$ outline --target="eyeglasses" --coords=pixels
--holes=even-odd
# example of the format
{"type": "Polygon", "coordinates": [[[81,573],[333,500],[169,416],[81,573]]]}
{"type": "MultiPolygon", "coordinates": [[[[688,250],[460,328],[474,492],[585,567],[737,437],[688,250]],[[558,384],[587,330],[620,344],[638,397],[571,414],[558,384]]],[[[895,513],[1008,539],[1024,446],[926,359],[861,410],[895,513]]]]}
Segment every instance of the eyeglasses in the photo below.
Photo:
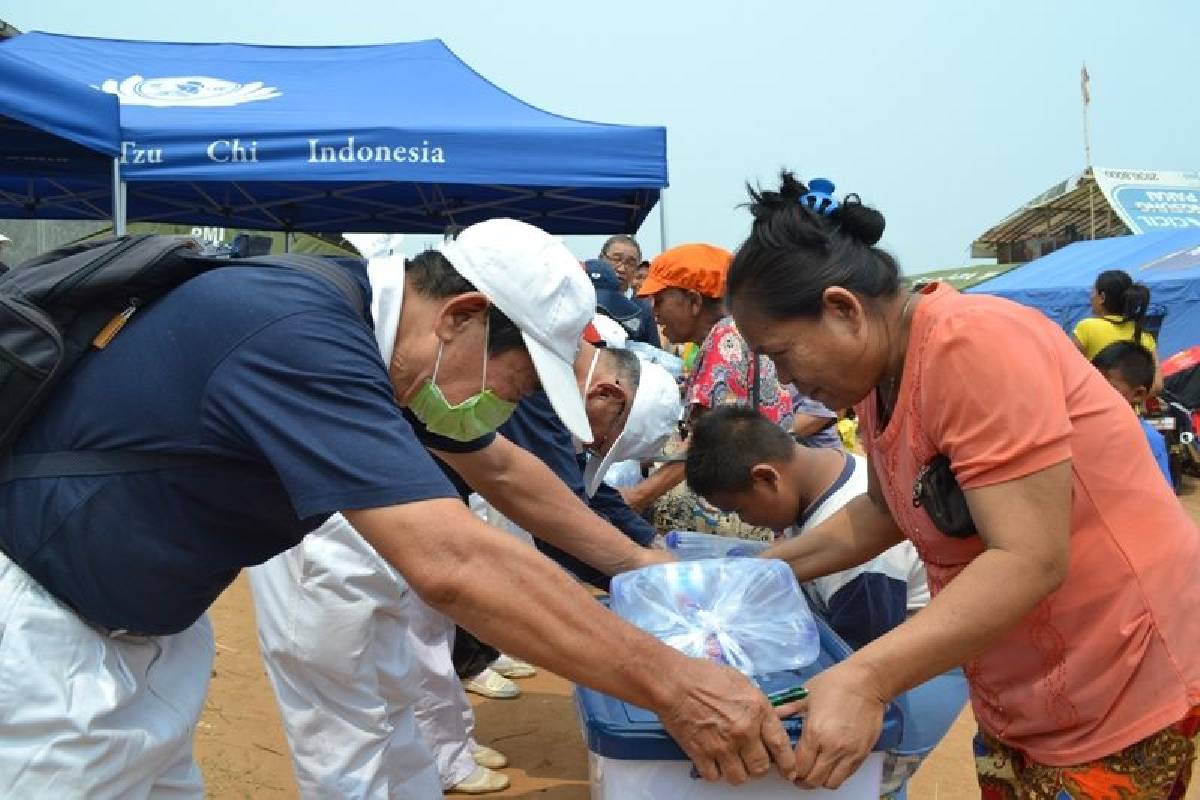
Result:
{"type": "Polygon", "coordinates": [[[602,253],[601,257],[614,264],[619,264],[630,267],[636,267],[640,264],[640,260],[636,257],[631,255],[615,255],[602,253]]]}

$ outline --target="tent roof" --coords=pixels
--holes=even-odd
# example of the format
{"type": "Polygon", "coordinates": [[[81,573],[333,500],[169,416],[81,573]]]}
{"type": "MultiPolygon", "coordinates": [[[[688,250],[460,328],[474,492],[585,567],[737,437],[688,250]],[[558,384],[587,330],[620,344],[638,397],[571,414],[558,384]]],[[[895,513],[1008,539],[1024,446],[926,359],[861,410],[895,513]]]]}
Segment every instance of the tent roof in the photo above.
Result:
{"type": "Polygon", "coordinates": [[[111,211],[111,183],[112,159],[118,152],[120,137],[119,109],[115,97],[50,72],[0,46],[0,152],[0,208],[7,212],[0,216],[33,217],[62,203],[68,217],[109,218],[111,211]]]}
{"type": "Polygon", "coordinates": [[[903,279],[910,285],[937,281],[947,283],[959,290],[965,289],[985,282],[1016,268],[1020,264],[986,264],[982,265],[971,265],[906,275],[903,279]]]}
{"type": "Polygon", "coordinates": [[[544,112],[504,92],[467,66],[439,40],[354,47],[284,47],[232,44],[194,44],[95,39],[30,32],[2,44],[0,51],[19,55],[80,86],[98,86],[121,99],[122,174],[129,183],[128,218],[267,229],[438,232],[450,223],[466,224],[498,214],[522,218],[554,232],[599,233],[636,230],[667,183],[665,128],[588,123],[544,112]]]}
{"type": "Polygon", "coordinates": [[[1074,243],[967,291],[999,295],[1039,309],[1068,330],[1081,319],[1091,314],[1089,299],[1091,287],[1098,273],[1110,269],[1124,269],[1135,281],[1147,284],[1151,290],[1150,316],[1162,318],[1162,327],[1158,337],[1159,354],[1164,357],[1200,343],[1200,227],[1074,243]]]}
{"type": "Polygon", "coordinates": [[[996,256],[1001,245],[1047,238],[1101,238],[1125,235],[1131,231],[1112,210],[1107,200],[1097,186],[1091,170],[1086,170],[1058,183],[1030,200],[979,236],[972,244],[972,255],[979,257],[996,256]],[[1096,227],[1094,237],[1092,231],[1093,211],[1096,227]]]}
{"type": "MultiPolygon", "coordinates": [[[[1200,229],[1183,229],[1175,231],[1150,233],[1092,241],[1077,242],[991,280],[975,291],[1000,294],[1020,290],[1089,289],[1100,272],[1111,269],[1123,269],[1136,280],[1153,288],[1155,284],[1181,281],[1200,282],[1200,229]]],[[[1086,301],[1086,293],[1080,296],[1086,301]]]]}
{"type": "Polygon", "coordinates": [[[50,72],[5,48],[0,48],[0,84],[3,88],[3,114],[0,118],[0,148],[3,152],[0,168],[7,173],[13,164],[23,160],[46,161],[79,158],[107,161],[118,153],[120,136],[120,118],[116,99],[78,82],[50,72]]]}

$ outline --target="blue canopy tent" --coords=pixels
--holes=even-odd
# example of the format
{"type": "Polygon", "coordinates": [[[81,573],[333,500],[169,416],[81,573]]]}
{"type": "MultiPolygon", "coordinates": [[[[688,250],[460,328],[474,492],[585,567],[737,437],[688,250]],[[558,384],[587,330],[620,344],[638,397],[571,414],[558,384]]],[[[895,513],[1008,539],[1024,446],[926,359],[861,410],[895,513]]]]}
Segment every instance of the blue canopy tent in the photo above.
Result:
{"type": "Polygon", "coordinates": [[[1070,332],[1078,321],[1090,315],[1089,294],[1097,275],[1104,270],[1121,269],[1151,289],[1151,315],[1163,315],[1158,340],[1159,355],[1163,358],[1200,343],[1200,229],[1192,228],[1074,243],[967,291],[1002,296],[1039,309],[1070,332]]]}
{"type": "Polygon", "coordinates": [[[345,47],[280,47],[231,44],[188,44],[91,39],[30,32],[0,45],[0,52],[14,53],[82,86],[95,86],[118,96],[121,106],[120,161],[128,188],[128,219],[278,230],[440,232],[449,223],[465,224],[500,215],[527,220],[551,232],[589,234],[636,230],[666,187],[665,129],[584,122],[547,113],[503,92],[462,62],[440,41],[345,47]]]}
{"type": "Polygon", "coordinates": [[[117,218],[112,201],[119,185],[120,124],[118,103],[114,97],[49,71],[6,48],[0,48],[0,215],[11,218],[33,218],[44,216],[59,218],[117,218]]]}

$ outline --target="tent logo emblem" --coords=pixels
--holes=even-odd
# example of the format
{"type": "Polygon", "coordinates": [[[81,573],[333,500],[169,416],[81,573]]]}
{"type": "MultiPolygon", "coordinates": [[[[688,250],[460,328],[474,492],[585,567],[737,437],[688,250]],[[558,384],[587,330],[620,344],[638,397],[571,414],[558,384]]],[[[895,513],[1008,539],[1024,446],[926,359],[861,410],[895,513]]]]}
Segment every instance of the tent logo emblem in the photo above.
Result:
{"type": "Polygon", "coordinates": [[[276,87],[266,86],[260,81],[241,83],[205,76],[188,76],[147,78],[140,75],[134,75],[122,80],[106,79],[99,88],[108,93],[116,95],[122,105],[135,105],[155,107],[226,107],[278,97],[282,94],[276,87]]]}

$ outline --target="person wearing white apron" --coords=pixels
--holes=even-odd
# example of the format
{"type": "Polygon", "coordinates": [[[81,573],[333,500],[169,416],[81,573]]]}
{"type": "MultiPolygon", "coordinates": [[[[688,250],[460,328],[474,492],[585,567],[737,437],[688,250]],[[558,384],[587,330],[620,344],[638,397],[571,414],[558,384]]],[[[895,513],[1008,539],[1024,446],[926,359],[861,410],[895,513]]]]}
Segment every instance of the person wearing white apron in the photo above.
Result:
{"type": "MultiPolygon", "coordinates": [[[[435,764],[441,790],[477,794],[506,788],[507,778],[489,769],[504,766],[503,756],[473,740],[474,716],[451,662],[454,623],[413,595],[395,572],[381,569],[380,557],[336,516],[297,547],[250,571],[262,654],[281,709],[298,783],[304,796],[389,797],[403,785],[405,798],[436,797],[427,778],[422,778],[424,795],[406,784],[413,763],[435,764]],[[413,719],[424,733],[423,741],[413,735],[413,719]]],[[[635,356],[584,346],[574,366],[589,418],[607,452],[621,442],[621,450],[655,444],[639,426],[669,427],[670,406],[663,411],[664,385],[677,407],[678,395],[666,371],[649,364],[649,392],[634,394],[642,367],[635,356]]],[[[392,357],[386,333],[398,325],[404,297],[404,263],[395,259],[372,259],[368,267],[378,339],[385,364],[392,357]]],[[[432,440],[429,445],[440,451],[453,446],[468,454],[491,445],[432,440]]]]}
{"type": "MultiPolygon", "coordinates": [[[[210,673],[213,640],[203,614],[242,569],[284,552],[337,511],[426,601],[515,655],[659,713],[706,778],[737,780],[775,764],[794,774],[795,760],[761,693],[745,680],[676,653],[607,613],[552,564],[471,516],[416,437],[400,406],[443,436],[479,436],[500,425],[512,405],[540,382],[568,426],[585,442],[592,438],[572,368],[580,336],[594,310],[593,292],[568,250],[546,233],[514,220],[491,220],[466,229],[451,251],[430,255],[396,338],[394,358],[386,365],[366,317],[347,293],[323,277],[267,263],[212,269],[138,310],[114,338],[76,363],[17,437],[0,486],[0,797],[199,798],[203,792],[190,745],[210,673]],[[67,473],[22,469],[53,454],[114,450],[140,454],[143,468],[67,473]],[[588,657],[597,646],[614,655],[600,663],[588,657]],[[151,457],[184,452],[187,463],[151,457]],[[472,288],[490,281],[489,295],[472,288]]],[[[564,525],[556,541],[615,572],[641,563],[637,547],[602,523],[543,467],[495,441],[486,466],[516,486],[504,510],[533,528],[553,518],[564,525]]],[[[366,294],[366,274],[349,264],[345,274],[366,294]]]]}

